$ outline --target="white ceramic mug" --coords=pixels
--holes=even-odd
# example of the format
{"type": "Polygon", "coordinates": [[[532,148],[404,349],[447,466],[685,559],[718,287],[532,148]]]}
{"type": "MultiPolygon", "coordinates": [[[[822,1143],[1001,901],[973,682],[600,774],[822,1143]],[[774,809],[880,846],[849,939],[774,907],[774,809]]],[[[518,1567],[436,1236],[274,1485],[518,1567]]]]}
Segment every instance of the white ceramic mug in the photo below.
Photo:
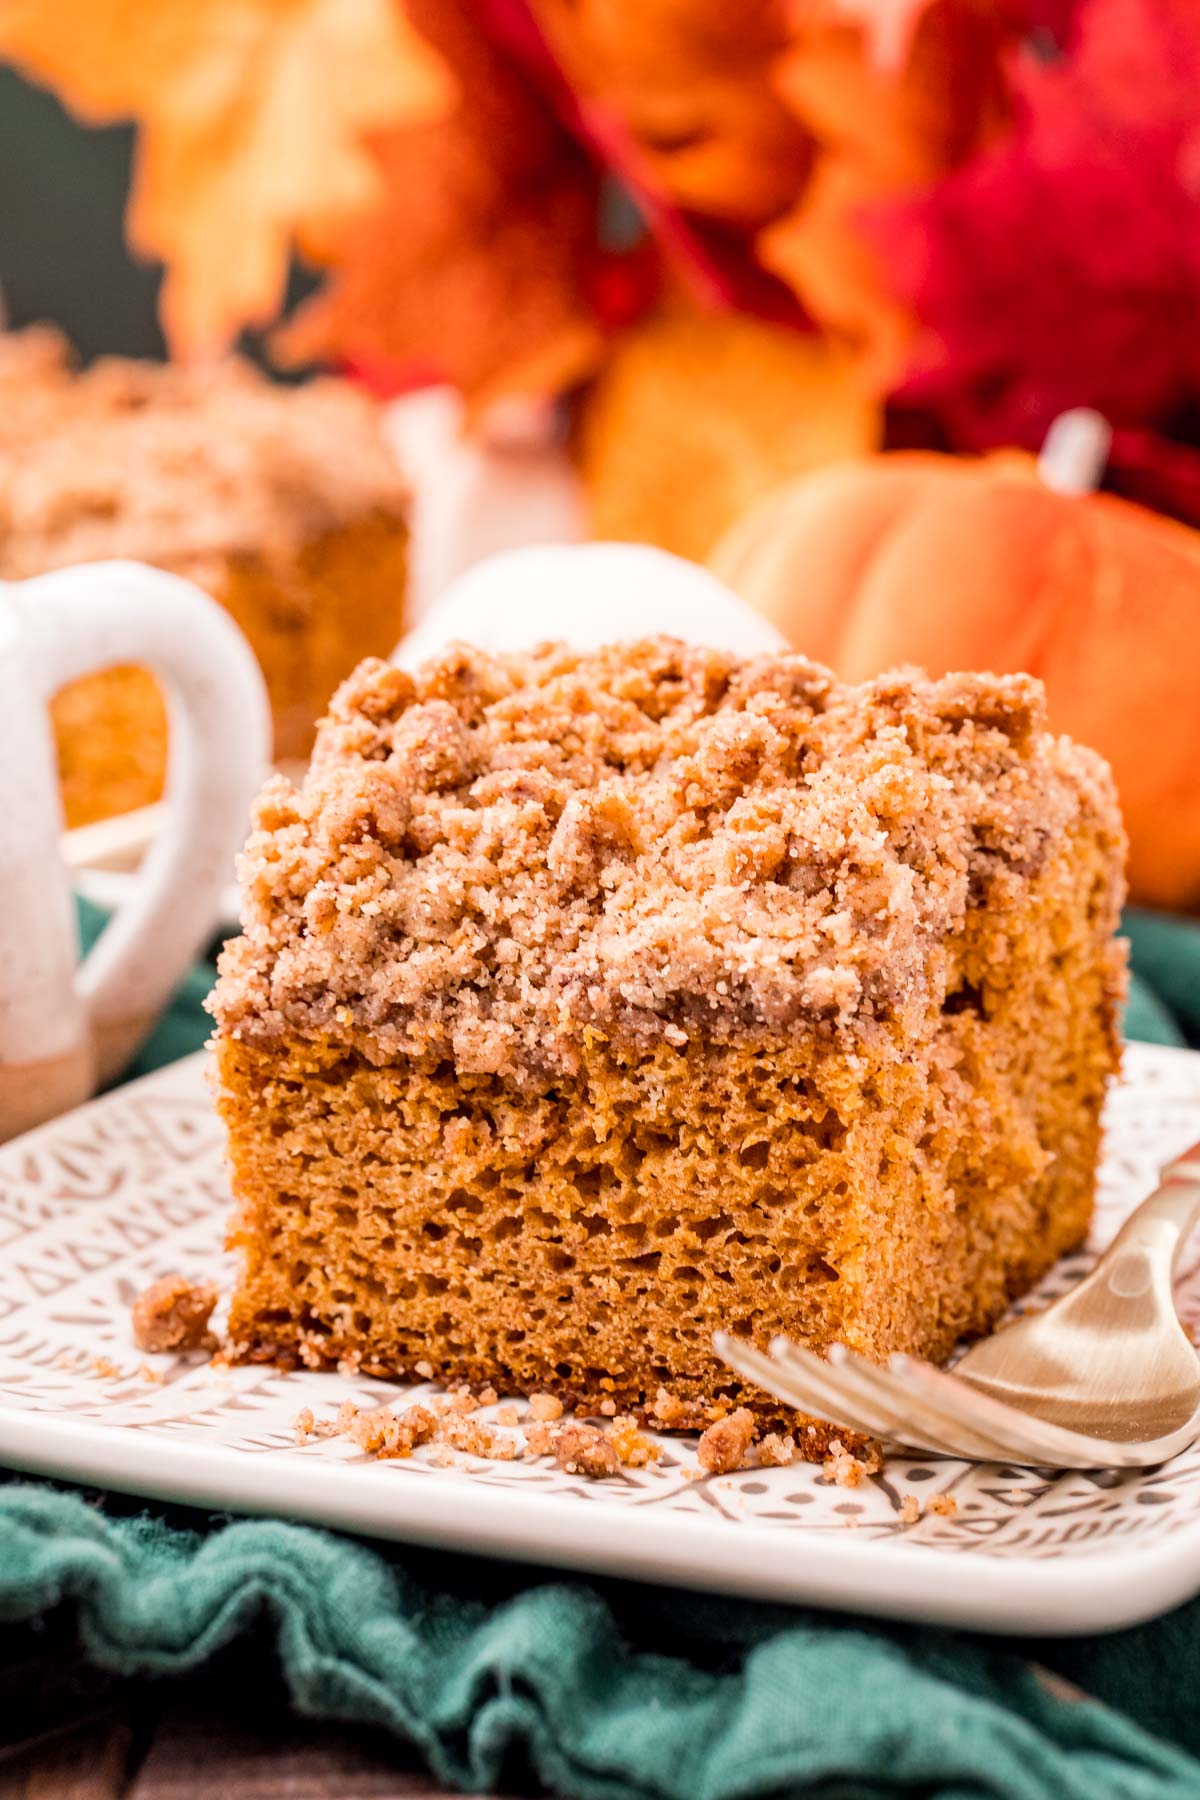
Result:
{"type": "Polygon", "coordinates": [[[181,578],[131,562],[83,566],[0,587],[0,1141],[78,1103],[123,1067],[214,925],[221,887],[227,880],[269,757],[269,715],[262,677],[249,646],[226,613],[208,595],[181,578]],[[131,892],[81,966],[71,890],[60,847],[62,813],[48,703],[59,688],[80,676],[120,663],[149,667],[165,692],[170,723],[165,827],[144,860],[131,892]]]}

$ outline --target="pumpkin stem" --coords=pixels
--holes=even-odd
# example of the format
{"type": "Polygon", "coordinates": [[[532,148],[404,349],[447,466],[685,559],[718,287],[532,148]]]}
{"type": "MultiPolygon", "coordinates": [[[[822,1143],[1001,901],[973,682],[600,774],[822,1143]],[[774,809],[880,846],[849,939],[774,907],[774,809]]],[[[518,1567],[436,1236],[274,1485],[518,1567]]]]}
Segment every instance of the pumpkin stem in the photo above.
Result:
{"type": "Polygon", "coordinates": [[[1103,478],[1112,438],[1111,427],[1103,415],[1089,408],[1074,408],[1060,415],[1053,421],[1046,435],[1037,465],[1040,480],[1051,491],[1064,495],[1084,495],[1095,491],[1103,478]]]}

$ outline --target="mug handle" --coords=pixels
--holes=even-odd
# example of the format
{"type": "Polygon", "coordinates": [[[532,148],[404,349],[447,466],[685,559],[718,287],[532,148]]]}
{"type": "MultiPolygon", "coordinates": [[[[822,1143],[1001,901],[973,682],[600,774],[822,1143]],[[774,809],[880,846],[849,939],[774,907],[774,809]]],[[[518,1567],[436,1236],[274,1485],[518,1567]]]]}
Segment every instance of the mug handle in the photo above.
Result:
{"type": "Polygon", "coordinates": [[[111,665],[136,664],[150,669],[166,694],[169,731],[164,826],[143,861],[128,899],[120,906],[75,976],[89,1022],[98,1083],[102,1085],[119,1073],[151,1026],[190,963],[215,928],[221,895],[247,831],[251,805],[268,768],[271,741],[269,708],[262,675],[247,642],[226,612],[202,590],[178,576],[133,562],[110,561],[53,572],[10,587],[7,598],[19,610],[44,703],[64,684],[111,665]]]}

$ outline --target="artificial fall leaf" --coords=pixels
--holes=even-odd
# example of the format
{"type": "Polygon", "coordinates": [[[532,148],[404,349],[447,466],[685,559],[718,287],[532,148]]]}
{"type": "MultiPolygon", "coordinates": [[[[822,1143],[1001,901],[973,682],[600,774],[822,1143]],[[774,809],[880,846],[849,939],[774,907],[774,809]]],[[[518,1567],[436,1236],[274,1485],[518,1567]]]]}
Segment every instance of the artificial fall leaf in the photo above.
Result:
{"type": "Polygon", "coordinates": [[[785,0],[754,0],[732,8],[726,0],[600,0],[526,0],[584,111],[584,124],[616,120],[627,135],[637,177],[683,209],[743,225],[760,225],[788,204],[809,160],[806,135],[772,87],[772,63],[787,42],[785,0]]]}
{"type": "Polygon", "coordinates": [[[911,310],[890,291],[877,249],[861,230],[863,212],[886,196],[920,187],[961,160],[1004,123],[1007,100],[999,55],[1010,29],[1000,13],[982,10],[967,0],[936,0],[917,16],[902,69],[881,68],[861,27],[845,24],[836,8],[814,4],[796,10],[793,40],[775,69],[779,90],[816,145],[812,172],[791,211],[759,235],[762,261],[789,283],[810,315],[823,327],[859,348],[881,389],[895,377],[911,330],[911,310]]]}
{"type": "Polygon", "coordinates": [[[179,354],[203,354],[218,350],[243,324],[267,321],[281,304],[292,242],[329,217],[362,209],[376,192],[377,174],[359,139],[364,128],[434,117],[450,103],[453,89],[432,48],[415,32],[396,0],[5,0],[0,7],[0,54],[55,91],[83,117],[99,121],[133,118],[141,128],[128,228],[135,248],[166,263],[162,308],[168,339],[179,354]]]}
{"type": "Polygon", "coordinates": [[[793,475],[876,448],[881,438],[881,416],[852,357],[809,334],[738,315],[702,314],[679,308],[645,320],[619,338],[604,368],[581,401],[579,454],[594,536],[647,542],[702,561],[728,526],[762,495],[793,475]]]}
{"type": "Polygon", "coordinates": [[[956,443],[978,447],[1007,442],[1036,446],[1054,416],[1071,406],[1094,406],[1119,426],[1171,429],[1187,408],[1200,404],[1200,182],[1200,12],[1190,0],[1090,0],[1078,12],[1070,54],[1047,64],[1027,54],[1014,71],[1019,113],[1011,136],[921,197],[889,211],[875,229],[896,295],[914,308],[924,327],[902,398],[936,409],[956,443]]]}
{"type": "Polygon", "coordinates": [[[589,295],[597,261],[598,176],[514,62],[481,32],[469,0],[411,0],[410,15],[454,73],[462,99],[450,115],[431,124],[380,134],[371,145],[384,200],[319,247],[332,272],[327,285],[280,336],[281,349],[289,358],[336,357],[394,388],[421,378],[448,381],[463,389],[478,408],[509,392],[549,393],[583,378],[600,355],[601,335],[589,295]]]}
{"type": "MultiPolygon", "coordinates": [[[[882,69],[900,70],[909,56],[920,20],[935,0],[836,0],[842,15],[863,27],[872,60],[882,69]]],[[[1025,35],[1042,34],[1054,45],[1066,45],[1077,0],[983,0],[984,7],[1006,28],[1025,35]]]]}

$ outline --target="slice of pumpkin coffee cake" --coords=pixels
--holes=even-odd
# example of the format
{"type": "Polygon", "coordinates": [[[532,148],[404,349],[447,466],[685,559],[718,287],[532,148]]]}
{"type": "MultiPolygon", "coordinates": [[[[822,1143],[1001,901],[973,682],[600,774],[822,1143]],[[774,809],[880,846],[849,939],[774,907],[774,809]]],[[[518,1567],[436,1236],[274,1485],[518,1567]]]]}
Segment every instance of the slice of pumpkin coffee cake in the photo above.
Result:
{"type": "MultiPolygon", "coordinates": [[[[749,660],[657,638],[584,655],[559,646],[492,658],[459,646],[412,675],[366,662],[336,695],[303,787],[268,786],[244,857],[245,935],[227,947],[215,1000],[220,1107],[228,1129],[242,1270],[229,1327],[238,1354],[440,1377],[646,1412],[665,1389],[672,1423],[701,1424],[742,1402],[777,1414],[765,1396],[743,1391],[710,1349],[713,1330],[943,1357],[961,1335],[982,1331],[1088,1227],[1105,1086],[1117,1066],[1123,837],[1107,769],[1094,755],[1044,731],[1041,687],[1028,678],[893,676],[851,689],[796,654],[749,660]]],[[[801,1442],[823,1454],[829,1434],[818,1424],[801,1442]]]]}

